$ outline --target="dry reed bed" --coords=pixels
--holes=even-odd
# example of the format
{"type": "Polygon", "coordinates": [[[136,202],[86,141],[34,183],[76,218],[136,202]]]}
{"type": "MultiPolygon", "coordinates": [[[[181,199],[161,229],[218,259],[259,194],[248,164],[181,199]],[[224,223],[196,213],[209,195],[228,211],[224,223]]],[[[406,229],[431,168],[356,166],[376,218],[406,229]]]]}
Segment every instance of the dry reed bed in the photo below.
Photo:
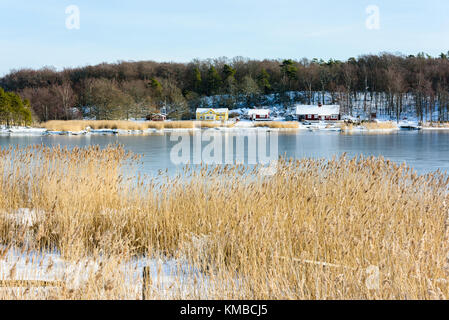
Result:
{"type": "MultiPolygon", "coordinates": [[[[83,288],[58,293],[58,298],[121,298],[126,296],[126,281],[114,267],[121,261],[143,254],[187,259],[191,265],[202,270],[209,280],[203,287],[208,298],[229,299],[415,299],[449,298],[448,252],[449,238],[448,176],[438,172],[420,176],[410,169],[379,158],[368,158],[321,160],[280,160],[275,176],[257,176],[257,170],[239,166],[194,169],[186,168],[181,175],[173,177],[163,175],[154,179],[124,176],[121,169],[125,161],[133,166],[138,164],[139,158],[114,145],[102,150],[97,147],[68,149],[34,146],[23,149],[3,149],[0,154],[0,239],[5,244],[32,249],[57,248],[64,258],[75,261],[87,256],[101,256],[109,267],[103,270],[100,276],[94,274],[83,288]],[[40,213],[29,228],[11,218],[11,213],[25,207],[40,213]],[[378,290],[367,286],[369,266],[379,267],[378,290]],[[256,174],[254,180],[241,179],[247,173],[256,174]]],[[[188,298],[201,297],[193,292],[188,298]]],[[[156,290],[151,297],[160,298],[156,290]]]]}
{"type": "Polygon", "coordinates": [[[289,129],[295,129],[299,128],[299,123],[294,121],[288,121],[284,122],[280,121],[268,121],[266,122],[254,122],[254,127],[266,127],[270,128],[289,129]]]}
{"type": "MultiPolygon", "coordinates": [[[[387,122],[364,122],[360,125],[367,130],[394,130],[398,129],[398,127],[396,123],[389,121],[387,122]]],[[[340,126],[343,131],[351,131],[355,128],[354,124],[350,123],[343,123],[345,122],[341,123],[340,122],[340,126]]]]}
{"type": "Polygon", "coordinates": [[[426,128],[448,128],[449,130],[449,122],[425,122],[424,124],[423,122],[423,127],[426,128]]]}
{"type": "Polygon", "coordinates": [[[168,129],[192,129],[196,127],[208,128],[225,127],[232,126],[217,122],[197,121],[165,121],[167,122],[149,121],[144,122],[103,120],[75,120],[65,121],[53,120],[40,124],[40,127],[52,131],[77,132],[83,131],[89,128],[96,130],[104,129],[115,130],[119,129],[122,130],[138,130],[143,131],[149,129],[155,129],[159,130],[168,129]]]}
{"type": "MultiPolygon", "coordinates": [[[[217,128],[221,127],[230,128],[234,127],[236,123],[228,123],[208,121],[167,121],[163,122],[153,121],[140,122],[112,120],[71,120],[67,121],[57,120],[52,120],[39,125],[40,128],[44,128],[50,131],[75,132],[79,132],[90,129],[97,130],[103,129],[112,130],[126,130],[143,131],[149,129],[163,130],[164,129],[179,129],[208,128],[217,128]]],[[[299,127],[298,122],[256,122],[253,127],[261,127],[278,128],[295,129],[299,127]]]]}

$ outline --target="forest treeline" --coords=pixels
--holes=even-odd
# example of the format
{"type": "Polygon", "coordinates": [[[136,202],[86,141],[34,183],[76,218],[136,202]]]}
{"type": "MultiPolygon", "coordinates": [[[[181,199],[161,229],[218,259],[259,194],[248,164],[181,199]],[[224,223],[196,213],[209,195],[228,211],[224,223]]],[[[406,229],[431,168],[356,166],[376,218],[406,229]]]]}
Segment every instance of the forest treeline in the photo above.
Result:
{"type": "Polygon", "coordinates": [[[6,92],[0,87],[0,124],[9,125],[27,125],[31,124],[32,120],[32,113],[30,103],[28,99],[23,100],[19,95],[13,92],[6,92]]]}
{"type": "Polygon", "coordinates": [[[230,108],[260,106],[268,104],[280,104],[288,107],[298,102],[307,103],[339,103],[346,114],[352,114],[356,100],[366,112],[380,112],[398,118],[407,106],[412,108],[417,117],[423,120],[434,111],[438,111],[438,120],[446,122],[449,118],[449,53],[434,58],[424,53],[408,56],[385,53],[377,55],[365,55],[345,61],[333,60],[255,60],[238,57],[232,59],[224,58],[204,60],[195,60],[189,63],[161,63],[150,61],[113,63],[67,69],[59,71],[49,67],[38,70],[25,69],[13,71],[0,79],[0,87],[20,95],[30,105],[37,121],[45,121],[55,119],[72,119],[84,117],[100,119],[119,119],[140,118],[165,106],[170,117],[176,119],[190,119],[195,108],[207,105],[230,108]]]}

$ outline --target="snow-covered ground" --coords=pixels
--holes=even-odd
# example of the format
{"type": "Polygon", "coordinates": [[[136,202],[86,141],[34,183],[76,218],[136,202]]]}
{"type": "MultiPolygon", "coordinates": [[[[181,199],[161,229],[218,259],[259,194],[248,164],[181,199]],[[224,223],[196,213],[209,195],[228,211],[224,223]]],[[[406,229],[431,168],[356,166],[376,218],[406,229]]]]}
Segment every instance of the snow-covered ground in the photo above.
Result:
{"type": "MultiPolygon", "coordinates": [[[[185,261],[173,259],[153,258],[140,257],[132,259],[115,266],[114,270],[109,270],[110,274],[105,276],[115,276],[124,279],[120,291],[125,295],[123,299],[141,299],[143,284],[143,273],[144,267],[149,267],[149,277],[150,281],[147,285],[148,291],[153,296],[161,299],[180,298],[192,296],[194,292],[206,298],[207,279],[197,270],[189,266],[185,261]]],[[[62,284],[67,289],[71,290],[82,289],[88,282],[91,277],[98,274],[102,275],[101,264],[108,264],[107,260],[88,258],[79,259],[75,262],[66,260],[57,252],[44,251],[38,252],[15,247],[9,248],[0,245],[0,251],[7,250],[6,254],[0,257],[0,280],[13,282],[26,281],[26,282],[43,281],[62,284]]],[[[19,288],[12,285],[8,288],[18,292],[19,288]]],[[[0,295],[5,293],[4,288],[0,288],[0,295]]]]}
{"type": "MultiPolygon", "coordinates": [[[[186,128],[167,128],[159,130],[153,128],[142,130],[132,130],[110,129],[85,130],[76,132],[58,131],[51,131],[44,129],[28,127],[9,127],[11,128],[1,127],[0,130],[0,135],[11,135],[15,136],[26,135],[66,135],[70,136],[89,135],[142,135],[154,133],[169,132],[183,132],[195,130],[199,130],[199,128],[194,128],[190,129],[186,128]]],[[[225,125],[216,127],[217,130],[236,130],[245,129],[268,130],[264,127],[255,127],[253,121],[243,121],[238,122],[228,121],[225,125]]],[[[271,130],[277,130],[272,128],[271,130]]]]}
{"type": "Polygon", "coordinates": [[[25,135],[40,135],[45,134],[46,130],[47,129],[28,127],[24,127],[16,126],[12,127],[0,126],[0,134],[4,134],[25,135]]]}
{"type": "MultiPolygon", "coordinates": [[[[92,135],[142,135],[155,133],[172,132],[183,132],[195,130],[200,130],[200,128],[194,128],[190,129],[182,128],[166,129],[158,130],[153,128],[144,130],[132,130],[110,129],[87,130],[74,132],[58,131],[49,131],[45,129],[26,127],[14,127],[8,128],[0,127],[0,135],[16,136],[37,135],[45,136],[46,135],[64,135],[69,136],[92,135]]],[[[219,126],[213,129],[227,131],[253,130],[264,131],[268,130],[273,131],[298,130],[321,131],[342,131],[338,123],[317,122],[311,123],[298,123],[298,128],[276,128],[268,126],[263,126],[263,122],[255,122],[246,120],[242,120],[235,122],[231,120],[227,122],[224,126],[219,126]],[[256,127],[256,123],[259,125],[256,127]]],[[[354,126],[350,131],[393,131],[397,129],[367,129],[363,125],[359,126],[354,126]]],[[[435,128],[427,127],[422,129],[436,130],[434,129],[442,130],[446,128],[435,128]]]]}
{"type": "MultiPolygon", "coordinates": [[[[257,107],[271,110],[271,115],[275,117],[279,116],[282,117],[292,113],[295,104],[310,104],[317,105],[318,103],[327,104],[340,104],[344,114],[362,120],[368,120],[371,112],[376,112],[377,118],[382,121],[397,121],[395,114],[391,114],[388,110],[390,102],[386,93],[378,93],[375,97],[371,97],[370,92],[358,92],[350,96],[350,101],[351,109],[347,105],[346,96],[338,93],[322,92],[291,91],[280,94],[271,94],[259,96],[256,100],[251,100],[257,105],[250,105],[246,96],[241,96],[231,97],[228,95],[220,95],[204,97],[200,100],[201,107],[207,108],[220,107],[230,107],[230,112],[243,113],[251,108],[257,107]],[[234,101],[233,105],[229,105],[230,100],[234,101]]],[[[402,113],[399,116],[399,120],[406,118],[410,120],[415,120],[418,118],[416,114],[416,103],[412,94],[408,94],[403,97],[402,113]]],[[[423,110],[423,121],[438,121],[439,116],[438,109],[439,107],[437,103],[432,110],[423,110]]]]}
{"type": "MultiPolygon", "coordinates": [[[[11,135],[15,136],[28,135],[67,135],[71,136],[88,135],[141,135],[166,132],[179,132],[197,130],[199,128],[191,129],[177,128],[171,129],[163,129],[159,130],[152,128],[141,130],[102,129],[95,129],[87,128],[84,130],[75,132],[57,131],[50,131],[42,128],[28,127],[12,127],[0,126],[0,135],[11,135]]],[[[310,123],[299,123],[298,128],[274,128],[267,126],[259,126],[265,122],[247,120],[244,116],[249,109],[245,108],[231,110],[230,112],[240,114],[239,121],[232,119],[228,120],[223,126],[220,122],[216,122],[217,127],[215,129],[219,130],[232,131],[249,129],[260,130],[274,130],[272,131],[293,130],[326,131],[341,131],[339,123],[328,123],[323,121],[310,123]]],[[[449,130],[449,126],[420,126],[417,118],[412,116],[406,117],[398,122],[385,116],[383,116],[376,120],[378,123],[387,122],[392,122],[397,123],[397,128],[390,128],[368,129],[362,125],[354,125],[350,131],[357,132],[367,131],[374,132],[392,132],[402,128],[410,128],[426,130],[449,130]]],[[[273,116],[269,121],[276,122],[285,122],[285,116],[291,114],[292,110],[281,112],[279,107],[273,106],[264,108],[270,108],[276,116],[273,116]]],[[[366,117],[345,115],[341,119],[354,122],[358,122],[366,117]]],[[[134,121],[139,122],[143,122],[142,118],[134,121]]]]}
{"type": "MultiPolygon", "coordinates": [[[[26,281],[44,281],[63,284],[65,288],[73,290],[82,288],[92,276],[103,275],[101,265],[107,264],[108,260],[101,257],[86,257],[75,262],[64,259],[60,253],[55,251],[37,251],[26,248],[28,234],[25,233],[25,247],[20,248],[13,243],[8,246],[0,245],[0,280],[13,282],[26,281]]],[[[148,292],[158,299],[175,299],[191,297],[195,294],[196,297],[207,298],[208,279],[197,269],[189,265],[184,258],[174,259],[167,259],[163,257],[138,257],[115,265],[112,272],[124,280],[120,291],[125,294],[124,299],[135,299],[141,297],[143,285],[143,273],[144,267],[149,268],[149,283],[147,284],[148,292]]],[[[44,213],[26,208],[22,208],[12,213],[4,214],[4,218],[12,220],[15,224],[27,230],[37,223],[44,213]]],[[[5,294],[11,294],[23,293],[20,288],[9,285],[9,289],[0,287],[0,297],[5,294]]],[[[201,239],[192,239],[192,245],[201,245],[201,239]]],[[[46,288],[40,288],[42,294],[46,292],[46,288]]],[[[43,298],[41,294],[38,298],[43,298]]]]}

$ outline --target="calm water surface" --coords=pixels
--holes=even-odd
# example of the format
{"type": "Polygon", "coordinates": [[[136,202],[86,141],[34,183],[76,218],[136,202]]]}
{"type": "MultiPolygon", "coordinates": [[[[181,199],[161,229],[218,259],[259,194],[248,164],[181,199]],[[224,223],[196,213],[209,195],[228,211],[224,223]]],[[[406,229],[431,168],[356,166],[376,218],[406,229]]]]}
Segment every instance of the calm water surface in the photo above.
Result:
{"type": "MultiPolygon", "coordinates": [[[[301,132],[279,132],[278,137],[278,150],[280,155],[285,154],[289,157],[300,158],[304,157],[321,158],[330,158],[335,155],[346,153],[350,156],[356,156],[362,154],[366,156],[382,156],[398,163],[405,163],[414,168],[420,173],[427,173],[438,169],[449,172],[449,131],[402,131],[392,134],[343,134],[336,132],[301,132]]],[[[167,169],[171,172],[181,168],[172,163],[170,156],[171,149],[177,142],[171,141],[170,133],[141,136],[100,136],[96,135],[86,136],[0,136],[0,147],[6,147],[10,145],[24,146],[34,144],[44,144],[48,146],[59,145],[68,147],[94,145],[106,146],[112,143],[121,143],[127,150],[143,155],[143,164],[140,169],[143,173],[152,174],[167,169]]],[[[222,133],[226,139],[226,133],[222,133]]]]}

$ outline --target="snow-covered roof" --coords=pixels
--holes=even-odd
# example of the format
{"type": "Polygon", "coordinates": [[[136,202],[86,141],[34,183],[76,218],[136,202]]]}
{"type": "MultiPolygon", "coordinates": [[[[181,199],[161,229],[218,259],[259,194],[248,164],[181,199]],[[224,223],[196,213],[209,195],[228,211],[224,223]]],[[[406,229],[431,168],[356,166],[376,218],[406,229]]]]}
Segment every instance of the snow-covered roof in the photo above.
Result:
{"type": "Polygon", "coordinates": [[[296,115],[308,115],[310,114],[322,116],[331,115],[336,115],[340,114],[340,106],[338,105],[324,105],[320,106],[316,105],[296,105],[296,115]]]}
{"type": "Polygon", "coordinates": [[[267,109],[252,109],[248,110],[248,115],[250,115],[250,116],[254,114],[255,115],[269,115],[271,110],[267,109]]]}
{"type": "Polygon", "coordinates": [[[223,113],[228,112],[228,108],[197,108],[196,111],[198,113],[205,113],[210,111],[211,110],[217,113],[223,113]]]}

